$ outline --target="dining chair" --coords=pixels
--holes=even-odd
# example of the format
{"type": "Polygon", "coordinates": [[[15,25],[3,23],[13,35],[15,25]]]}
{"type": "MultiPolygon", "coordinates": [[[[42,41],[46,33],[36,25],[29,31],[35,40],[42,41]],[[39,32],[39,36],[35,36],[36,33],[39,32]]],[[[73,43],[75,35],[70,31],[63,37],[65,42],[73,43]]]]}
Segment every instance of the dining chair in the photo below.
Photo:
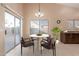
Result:
{"type": "Polygon", "coordinates": [[[49,37],[47,37],[46,41],[45,39],[43,40],[42,38],[41,45],[41,55],[42,53],[42,47],[43,47],[49,50],[52,49],[53,53],[53,57],[54,56],[56,55],[56,51],[55,42],[53,39],[53,37],[52,39],[49,35],[49,37]]]}
{"type": "Polygon", "coordinates": [[[22,36],[21,45],[21,56],[22,54],[22,47],[28,47],[33,46],[33,54],[34,52],[34,41],[30,38],[23,38],[22,36]]]}

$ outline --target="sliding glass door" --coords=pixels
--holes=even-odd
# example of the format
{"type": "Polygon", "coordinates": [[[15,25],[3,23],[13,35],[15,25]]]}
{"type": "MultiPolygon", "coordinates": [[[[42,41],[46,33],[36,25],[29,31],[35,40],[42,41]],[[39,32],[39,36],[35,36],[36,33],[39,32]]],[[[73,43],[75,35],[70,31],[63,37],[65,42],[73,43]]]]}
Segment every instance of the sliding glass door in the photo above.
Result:
{"type": "Polygon", "coordinates": [[[21,32],[20,34],[21,30],[21,21],[20,23],[21,20],[13,15],[7,12],[5,12],[5,52],[7,52],[11,50],[13,48],[18,44],[20,43],[21,37],[21,32]]]}
{"type": "Polygon", "coordinates": [[[5,52],[7,52],[14,47],[14,16],[6,12],[5,13],[5,52]]]}
{"type": "Polygon", "coordinates": [[[15,37],[16,43],[15,41],[16,45],[20,43],[21,37],[21,24],[20,19],[16,18],[15,19],[15,37]]]}

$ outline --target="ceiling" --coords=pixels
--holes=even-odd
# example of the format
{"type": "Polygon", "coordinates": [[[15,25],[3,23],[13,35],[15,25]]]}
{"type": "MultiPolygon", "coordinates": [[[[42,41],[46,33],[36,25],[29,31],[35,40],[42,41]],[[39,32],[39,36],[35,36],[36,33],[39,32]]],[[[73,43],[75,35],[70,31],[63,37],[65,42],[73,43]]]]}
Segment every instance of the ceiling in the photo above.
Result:
{"type": "Polygon", "coordinates": [[[79,8],[79,3],[62,3],[62,5],[63,5],[75,8],[79,8]]]}

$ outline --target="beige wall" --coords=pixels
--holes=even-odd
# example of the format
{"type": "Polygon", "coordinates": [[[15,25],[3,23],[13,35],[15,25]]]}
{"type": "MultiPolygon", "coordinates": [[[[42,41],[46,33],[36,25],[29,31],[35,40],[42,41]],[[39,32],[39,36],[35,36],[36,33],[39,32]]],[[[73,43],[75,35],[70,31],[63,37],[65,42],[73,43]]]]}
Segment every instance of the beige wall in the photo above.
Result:
{"type": "Polygon", "coordinates": [[[8,4],[4,4],[8,7],[9,7],[9,9],[13,10],[15,13],[20,15],[23,16],[23,4],[21,3],[6,3],[8,4]]]}
{"type": "Polygon", "coordinates": [[[4,11],[3,6],[2,8],[0,4],[0,55],[4,55],[4,23],[5,25],[4,20],[4,11]]]}
{"type": "MultiPolygon", "coordinates": [[[[58,4],[52,3],[54,4],[40,4],[41,11],[45,14],[44,15],[41,19],[45,19],[49,20],[49,33],[52,31],[50,31],[53,27],[58,26],[61,28],[62,28],[62,30],[68,29],[67,28],[66,20],[73,19],[79,19],[79,10],[75,8],[73,8],[59,4],[58,4]],[[57,20],[60,19],[61,21],[61,23],[59,24],[56,23],[56,19],[57,20]]],[[[30,20],[37,19],[37,17],[35,17],[35,13],[38,9],[38,4],[25,4],[24,7],[24,28],[23,32],[24,30],[24,35],[29,34],[30,34],[30,29],[29,31],[30,27],[30,20]]]]}

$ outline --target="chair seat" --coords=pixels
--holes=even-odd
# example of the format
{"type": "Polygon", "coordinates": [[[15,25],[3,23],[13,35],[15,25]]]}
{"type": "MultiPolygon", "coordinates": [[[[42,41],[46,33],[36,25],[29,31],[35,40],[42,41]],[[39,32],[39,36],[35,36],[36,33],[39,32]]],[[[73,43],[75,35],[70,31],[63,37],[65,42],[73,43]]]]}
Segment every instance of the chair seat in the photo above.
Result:
{"type": "Polygon", "coordinates": [[[33,46],[35,44],[31,41],[29,41],[25,43],[24,42],[23,47],[25,47],[33,46]]]}
{"type": "Polygon", "coordinates": [[[53,45],[49,46],[48,43],[45,43],[40,45],[47,49],[52,49],[53,47],[53,45]]]}
{"type": "Polygon", "coordinates": [[[48,47],[48,44],[42,44],[40,45],[47,49],[50,49],[50,47],[48,47]]]}
{"type": "Polygon", "coordinates": [[[32,43],[29,44],[24,44],[23,47],[27,47],[35,45],[32,43]]]}

